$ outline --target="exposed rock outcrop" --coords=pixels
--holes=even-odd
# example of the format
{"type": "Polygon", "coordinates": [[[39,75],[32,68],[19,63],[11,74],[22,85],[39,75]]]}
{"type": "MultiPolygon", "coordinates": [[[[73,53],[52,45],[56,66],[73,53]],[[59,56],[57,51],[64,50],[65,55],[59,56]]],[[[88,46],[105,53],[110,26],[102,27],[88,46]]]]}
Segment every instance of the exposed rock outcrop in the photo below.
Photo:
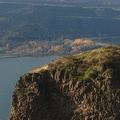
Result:
{"type": "Polygon", "coordinates": [[[71,56],[64,57],[60,59],[51,62],[45,66],[36,68],[32,70],[28,73],[22,76],[16,85],[12,98],[12,105],[11,114],[9,120],[118,120],[120,117],[120,46],[115,47],[106,47],[96,50],[90,51],[75,55],[71,56]]]}

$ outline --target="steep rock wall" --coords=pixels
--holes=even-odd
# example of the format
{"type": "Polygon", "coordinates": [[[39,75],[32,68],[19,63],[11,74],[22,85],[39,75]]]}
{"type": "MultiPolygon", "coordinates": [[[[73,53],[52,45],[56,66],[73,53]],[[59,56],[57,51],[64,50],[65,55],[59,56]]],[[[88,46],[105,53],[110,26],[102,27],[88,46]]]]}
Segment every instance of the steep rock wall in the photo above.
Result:
{"type": "Polygon", "coordinates": [[[75,55],[71,56],[64,57],[60,59],[50,62],[49,64],[42,67],[38,67],[30,71],[24,75],[20,77],[20,79],[16,85],[13,93],[12,100],[12,105],[11,114],[8,120],[106,120],[118,120],[120,117],[120,47],[119,46],[115,47],[107,47],[96,50],[90,51],[75,55]]]}

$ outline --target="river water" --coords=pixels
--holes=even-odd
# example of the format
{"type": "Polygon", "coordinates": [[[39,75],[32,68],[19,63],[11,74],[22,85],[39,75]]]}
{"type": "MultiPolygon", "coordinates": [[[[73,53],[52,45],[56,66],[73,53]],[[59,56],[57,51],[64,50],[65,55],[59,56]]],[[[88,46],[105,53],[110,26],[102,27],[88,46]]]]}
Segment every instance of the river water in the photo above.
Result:
{"type": "Polygon", "coordinates": [[[14,92],[15,85],[19,79],[19,77],[35,67],[44,65],[48,63],[52,60],[57,59],[60,57],[58,56],[47,56],[45,57],[38,57],[40,58],[34,57],[24,57],[12,58],[8,58],[0,59],[0,120],[7,120],[10,113],[11,105],[11,101],[13,90],[14,92]]]}

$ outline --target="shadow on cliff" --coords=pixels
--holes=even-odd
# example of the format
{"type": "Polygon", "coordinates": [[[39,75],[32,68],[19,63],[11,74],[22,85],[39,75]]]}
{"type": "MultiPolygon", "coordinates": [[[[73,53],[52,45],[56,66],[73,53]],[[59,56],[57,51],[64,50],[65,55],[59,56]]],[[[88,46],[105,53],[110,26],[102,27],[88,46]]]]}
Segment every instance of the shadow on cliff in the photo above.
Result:
{"type": "MultiPolygon", "coordinates": [[[[28,119],[29,117],[29,120],[70,120],[72,117],[74,113],[73,113],[77,107],[77,105],[72,101],[70,97],[61,91],[62,87],[60,81],[61,83],[61,80],[57,81],[52,77],[50,72],[46,70],[45,71],[38,73],[29,74],[29,81],[32,81],[32,87],[34,84],[34,91],[38,91],[35,93],[30,95],[33,97],[26,96],[28,97],[25,99],[28,99],[27,107],[23,105],[23,106],[20,107],[26,107],[26,110],[24,114],[26,114],[25,120],[26,118],[28,119]]],[[[26,79],[26,74],[25,76],[21,78],[22,81],[27,82],[26,79]]]]}

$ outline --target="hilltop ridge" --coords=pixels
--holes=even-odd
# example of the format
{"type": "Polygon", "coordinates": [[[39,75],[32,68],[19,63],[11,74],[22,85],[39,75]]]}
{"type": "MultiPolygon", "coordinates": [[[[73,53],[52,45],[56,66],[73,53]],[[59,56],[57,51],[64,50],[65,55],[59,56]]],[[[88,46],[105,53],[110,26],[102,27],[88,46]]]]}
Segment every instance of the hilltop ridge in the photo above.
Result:
{"type": "Polygon", "coordinates": [[[118,120],[120,116],[120,46],[111,47],[113,46],[108,46],[95,50],[93,50],[74,55],[61,58],[57,60],[52,61],[48,64],[42,67],[37,67],[20,77],[20,79],[16,85],[13,93],[12,100],[12,105],[11,114],[8,120],[68,120],[118,120]]]}

